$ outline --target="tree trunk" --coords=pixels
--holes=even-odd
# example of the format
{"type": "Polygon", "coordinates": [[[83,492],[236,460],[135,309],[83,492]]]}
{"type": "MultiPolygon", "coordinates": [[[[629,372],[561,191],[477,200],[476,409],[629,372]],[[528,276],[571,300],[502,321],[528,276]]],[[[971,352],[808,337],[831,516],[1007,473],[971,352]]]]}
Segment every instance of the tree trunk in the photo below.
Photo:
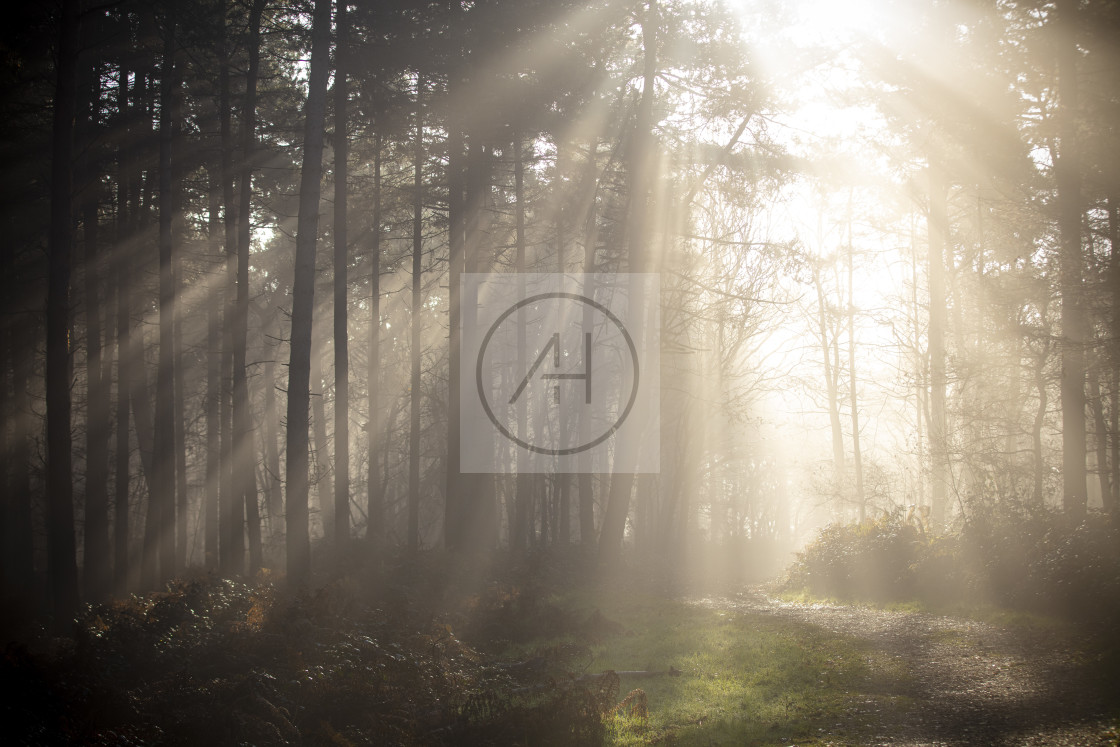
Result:
{"type": "Polygon", "coordinates": [[[423,76],[418,75],[416,86],[416,136],[414,156],[414,173],[411,332],[410,427],[409,458],[409,485],[407,543],[409,552],[415,552],[419,546],[420,460],[420,428],[422,337],[421,315],[422,311],[422,288],[423,168],[424,151],[423,142],[423,117],[422,100],[424,85],[423,76]]]}
{"type": "Polygon", "coordinates": [[[930,157],[929,170],[928,258],[929,296],[929,313],[928,346],[930,377],[930,408],[929,437],[931,464],[931,524],[939,530],[945,523],[950,472],[948,460],[946,416],[946,378],[945,345],[946,312],[945,249],[949,228],[946,201],[947,188],[943,180],[940,164],[934,162],[936,157],[930,157]]]}
{"type": "Polygon", "coordinates": [[[3,555],[3,577],[2,599],[9,609],[21,612],[31,612],[37,585],[33,570],[31,495],[31,453],[33,421],[29,388],[33,360],[31,353],[36,343],[36,327],[30,314],[23,310],[23,295],[18,293],[15,262],[15,248],[10,241],[0,245],[0,286],[8,299],[21,298],[20,312],[3,319],[4,368],[0,369],[0,387],[3,391],[5,407],[0,414],[0,426],[7,439],[2,457],[5,482],[0,484],[3,519],[0,551],[3,555]],[[9,397],[6,378],[8,365],[11,370],[11,388],[9,397]]]}
{"type": "Polygon", "coordinates": [[[286,469],[288,494],[286,508],[288,581],[294,585],[304,585],[309,579],[311,567],[308,528],[308,486],[309,388],[316,250],[319,216],[319,206],[327,80],[329,68],[330,22],[330,0],[315,0],[312,21],[312,47],[309,74],[309,93],[305,114],[301,185],[297,228],[288,391],[286,469]]]}
{"type": "MultiPolygon", "coordinates": [[[[175,568],[185,569],[188,557],[188,531],[190,500],[188,489],[185,398],[185,383],[191,372],[186,369],[183,354],[182,320],[185,314],[183,295],[185,280],[183,273],[183,253],[181,249],[174,253],[172,262],[173,292],[173,369],[175,373],[173,385],[173,447],[175,458],[175,544],[175,568]]],[[[174,89],[171,114],[173,146],[175,158],[172,165],[172,176],[174,180],[172,204],[172,239],[174,244],[183,247],[183,191],[184,159],[178,150],[182,135],[182,85],[183,79],[181,62],[175,62],[173,83],[174,89]]]]}
{"type": "MultiPolygon", "coordinates": [[[[487,239],[486,215],[489,205],[491,182],[491,152],[473,133],[467,142],[465,168],[458,173],[465,174],[463,185],[462,268],[467,273],[484,271],[490,268],[484,262],[481,249],[487,239]]],[[[457,505],[459,532],[464,548],[474,551],[492,550],[498,542],[500,529],[496,484],[493,476],[474,473],[459,475],[458,483],[457,505]]],[[[477,297],[462,298],[460,330],[469,330],[477,327],[477,297]]]]}
{"type": "MultiPolygon", "coordinates": [[[[278,442],[278,427],[279,415],[276,395],[275,350],[266,355],[263,382],[263,449],[267,474],[266,489],[270,542],[275,543],[283,536],[283,529],[281,525],[282,509],[282,488],[278,442]]],[[[275,335],[279,337],[276,320],[276,309],[272,307],[266,321],[262,321],[263,332],[262,337],[275,335]]]]}
{"type": "MultiPolygon", "coordinates": [[[[206,569],[217,569],[219,556],[219,486],[222,464],[220,405],[223,391],[221,380],[223,353],[221,343],[221,316],[219,312],[223,295],[221,288],[224,272],[207,272],[207,281],[212,289],[206,303],[207,327],[207,382],[205,408],[206,422],[206,469],[204,503],[204,556],[206,569]]],[[[208,242],[211,259],[220,260],[224,269],[224,259],[219,239],[221,231],[220,219],[220,179],[217,174],[210,172],[208,215],[208,242]]]]}
{"type": "Polygon", "coordinates": [[[241,574],[244,569],[244,490],[239,474],[237,420],[237,408],[234,393],[237,377],[235,372],[237,299],[237,221],[234,188],[232,113],[230,86],[230,41],[223,36],[219,75],[219,112],[220,124],[222,200],[224,208],[225,294],[224,301],[220,408],[222,461],[219,483],[219,535],[220,541],[219,562],[222,573],[228,576],[241,574]]]}
{"type": "Polygon", "coordinates": [[[860,436],[856,366],[854,320],[856,311],[854,303],[854,249],[852,241],[851,194],[850,190],[848,212],[848,312],[847,317],[849,380],[850,414],[852,426],[853,459],[855,474],[855,497],[861,523],[866,517],[866,503],[860,436]]]}
{"type": "Polygon", "coordinates": [[[340,559],[344,555],[350,536],[349,416],[347,302],[348,259],[347,242],[347,182],[348,136],[347,127],[348,91],[347,87],[348,39],[347,0],[338,0],[336,12],[336,67],[334,85],[335,102],[334,165],[334,364],[335,371],[334,446],[335,461],[334,480],[335,549],[340,559]]]}
{"type": "Polygon", "coordinates": [[[835,339],[830,340],[825,298],[820,266],[814,263],[812,270],[812,276],[817,296],[818,323],[825,380],[828,399],[833,457],[833,476],[834,488],[838,494],[842,491],[845,459],[842,430],[839,408],[838,373],[833,363],[835,339]]]}
{"type": "Polygon", "coordinates": [[[1108,355],[1111,365],[1111,489],[1111,493],[1105,507],[1114,518],[1120,516],[1120,245],[1120,206],[1114,187],[1108,194],[1108,231],[1110,247],[1109,283],[1111,291],[1111,319],[1113,343],[1108,355]]]}
{"type": "Polygon", "coordinates": [[[123,595],[128,585],[130,454],[129,426],[131,381],[130,374],[132,366],[130,334],[130,288],[131,220],[128,208],[132,180],[133,160],[128,151],[131,147],[130,126],[132,115],[128,108],[128,70],[122,65],[119,71],[118,108],[125,125],[126,135],[118,156],[119,179],[117,185],[116,246],[117,255],[114,262],[116,286],[116,339],[117,379],[114,498],[114,566],[113,587],[116,595],[123,595]]]}
{"type": "MultiPolygon", "coordinates": [[[[527,546],[533,522],[531,507],[531,499],[534,489],[531,475],[523,472],[518,462],[515,483],[513,521],[509,529],[509,547],[514,554],[523,553],[527,546]]],[[[519,136],[513,141],[515,189],[515,272],[522,276],[526,271],[525,213],[524,190],[524,167],[522,157],[522,143],[519,136]]],[[[526,339],[526,308],[522,306],[517,309],[517,374],[528,370],[529,363],[526,339]]],[[[517,404],[517,435],[523,440],[527,438],[527,397],[521,397],[517,404]]],[[[523,277],[519,284],[519,299],[526,296],[523,277]]]]}
{"type": "MultiPolygon", "coordinates": [[[[380,268],[381,240],[381,186],[382,148],[381,133],[379,127],[374,136],[374,177],[373,192],[370,284],[371,290],[371,309],[368,363],[368,461],[367,506],[367,525],[366,538],[375,557],[382,552],[385,540],[384,493],[379,475],[380,443],[380,420],[379,416],[381,307],[380,268]]],[[[452,336],[453,342],[457,339],[453,327],[452,336]]],[[[452,293],[456,286],[452,280],[452,293]]]]}
{"type": "MultiPolygon", "coordinates": [[[[598,268],[596,257],[596,246],[598,241],[599,227],[598,217],[594,209],[594,195],[595,189],[592,185],[598,170],[597,166],[599,142],[596,138],[589,143],[588,159],[582,179],[582,192],[591,194],[585,198],[585,207],[581,206],[581,212],[584,216],[584,242],[583,272],[585,276],[584,294],[591,299],[595,296],[594,275],[598,268]]],[[[584,451],[579,458],[580,471],[578,479],[580,543],[585,556],[591,558],[597,551],[597,541],[594,512],[595,502],[592,468],[589,455],[584,451]]],[[[577,426],[581,444],[590,441],[589,423],[582,417],[577,426]]],[[[582,329],[591,330],[594,322],[591,307],[584,305],[582,329]]]]}
{"type": "Polygon", "coordinates": [[[175,22],[172,16],[166,20],[161,70],[159,132],[159,241],[159,345],[156,394],[154,457],[154,483],[148,513],[142,569],[144,588],[156,588],[160,582],[175,576],[175,493],[174,412],[173,390],[174,384],[174,294],[172,222],[174,208],[172,112],[176,95],[174,80],[175,22]]]}
{"type": "Polygon", "coordinates": [[[260,26],[264,5],[263,0],[253,0],[249,15],[248,66],[246,74],[246,88],[241,127],[242,155],[240,175],[240,199],[238,207],[236,289],[233,320],[233,392],[234,480],[233,495],[235,503],[234,524],[240,523],[242,510],[248,524],[250,573],[261,568],[260,522],[255,477],[256,458],[246,369],[249,299],[249,257],[251,245],[252,181],[255,152],[256,93],[260,53],[260,26]]]}
{"type": "Polygon", "coordinates": [[[82,193],[82,221],[84,234],[87,365],[86,487],[85,496],[84,585],[88,599],[101,600],[111,590],[111,577],[108,508],[108,446],[110,403],[110,378],[103,373],[101,302],[102,263],[99,253],[99,191],[97,187],[98,167],[91,155],[98,113],[94,104],[100,93],[99,70],[92,64],[82,86],[84,137],[86,153],[83,158],[82,193]]]}
{"type": "MultiPolygon", "coordinates": [[[[571,516],[570,498],[571,476],[569,472],[560,472],[555,475],[557,483],[557,541],[563,548],[570,544],[571,516]]],[[[557,272],[562,275],[566,272],[566,245],[567,237],[562,204],[558,209],[555,223],[557,247],[557,272]]],[[[560,448],[568,448],[570,443],[568,440],[569,426],[566,409],[560,407],[558,426],[561,437],[560,448]]],[[[558,153],[558,163],[561,158],[558,153]]]]}
{"type": "Polygon", "coordinates": [[[1090,398],[1089,402],[1094,422],[1094,440],[1100,493],[1103,507],[1109,508],[1111,490],[1109,476],[1107,432],[1104,415],[1101,389],[1098,376],[1101,372],[1097,370],[1089,371],[1088,381],[1090,398]]]}
{"type": "Polygon", "coordinates": [[[47,582],[51,612],[56,627],[64,629],[78,605],[78,586],[75,542],[71,447],[70,340],[69,332],[71,253],[73,239],[72,202],[73,123],[76,106],[77,57],[79,46],[79,0],[64,0],[62,4],[52,130],[52,151],[50,197],[50,226],[48,236],[48,285],[46,306],[47,512],[47,582]]]}
{"type": "MultiPolygon", "coordinates": [[[[644,53],[643,90],[638,109],[629,158],[629,203],[627,227],[630,273],[641,273],[647,270],[648,207],[654,144],[652,133],[653,111],[657,66],[655,37],[658,21],[658,0],[649,0],[647,9],[641,20],[644,53]]],[[[601,569],[609,573],[616,568],[619,563],[635,476],[634,472],[619,472],[635,466],[615,464],[599,541],[599,561],[601,569]]],[[[646,302],[656,303],[656,299],[641,299],[637,287],[631,290],[631,304],[643,314],[646,302]]]]}
{"type": "Polygon", "coordinates": [[[322,368],[324,353],[324,340],[320,338],[312,341],[312,355],[310,365],[310,375],[312,395],[311,406],[311,422],[312,444],[311,453],[314,460],[314,470],[311,481],[315,488],[316,507],[324,539],[329,546],[335,541],[332,505],[333,501],[328,478],[330,467],[328,455],[330,451],[327,434],[326,400],[327,390],[322,368]]]}
{"type": "MultiPolygon", "coordinates": [[[[463,151],[464,145],[462,128],[453,109],[447,123],[448,176],[449,268],[449,355],[448,434],[446,485],[444,513],[444,542],[447,549],[455,551],[464,548],[463,497],[464,478],[461,474],[461,399],[460,395],[461,359],[462,317],[461,277],[465,269],[465,243],[463,151]]],[[[454,98],[461,88],[461,78],[453,73],[449,78],[449,97],[454,98]]],[[[461,11],[461,2],[453,0],[453,5],[461,11]]]]}
{"type": "Polygon", "coordinates": [[[1059,28],[1067,33],[1058,51],[1059,133],[1060,148],[1055,168],[1060,251],[1061,337],[1061,392],[1063,472],[1063,509],[1075,516],[1085,515],[1087,500],[1086,443],[1085,347],[1088,324],[1082,298],[1082,276],[1084,260],[1081,235],[1082,211],[1080,191],[1080,162],[1076,119],[1079,111],[1079,94],[1077,76],[1076,20],[1077,4],[1072,0],[1058,4],[1059,28]]]}

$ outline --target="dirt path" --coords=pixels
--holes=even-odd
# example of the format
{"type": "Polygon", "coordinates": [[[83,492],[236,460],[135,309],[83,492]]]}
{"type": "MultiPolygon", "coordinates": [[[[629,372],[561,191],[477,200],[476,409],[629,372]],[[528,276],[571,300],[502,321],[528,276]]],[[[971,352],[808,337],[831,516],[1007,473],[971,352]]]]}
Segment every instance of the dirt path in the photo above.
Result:
{"type": "Polygon", "coordinates": [[[881,699],[853,699],[849,721],[838,732],[868,734],[868,744],[907,745],[1105,745],[1117,743],[1104,734],[1108,727],[1106,694],[1087,679],[1086,657],[1069,631],[1011,628],[961,618],[842,605],[788,603],[755,590],[731,596],[709,597],[698,603],[722,609],[734,609],[802,621],[865,641],[898,664],[883,675],[884,694],[909,697],[911,708],[884,708],[881,699]]]}

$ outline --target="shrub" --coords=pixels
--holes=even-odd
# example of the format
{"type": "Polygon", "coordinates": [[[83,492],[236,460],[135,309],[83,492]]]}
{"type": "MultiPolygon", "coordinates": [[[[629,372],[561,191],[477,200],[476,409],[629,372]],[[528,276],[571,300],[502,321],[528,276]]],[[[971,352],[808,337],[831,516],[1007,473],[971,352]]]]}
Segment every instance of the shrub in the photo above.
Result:
{"type": "Polygon", "coordinates": [[[871,601],[924,601],[934,603],[993,601],[1010,607],[1099,619],[1120,618],[1120,522],[1094,514],[1079,520],[1055,509],[1006,501],[988,504],[977,502],[972,506],[958,534],[932,535],[921,524],[906,520],[898,512],[858,524],[827,526],[798,556],[788,572],[785,588],[822,596],[871,601]]]}
{"type": "Polygon", "coordinates": [[[786,587],[806,590],[814,594],[850,599],[885,601],[910,598],[923,586],[930,594],[939,595],[957,574],[955,554],[948,539],[930,537],[920,524],[906,519],[897,511],[872,521],[849,525],[833,524],[823,529],[815,540],[799,553],[789,573],[786,587]]]}

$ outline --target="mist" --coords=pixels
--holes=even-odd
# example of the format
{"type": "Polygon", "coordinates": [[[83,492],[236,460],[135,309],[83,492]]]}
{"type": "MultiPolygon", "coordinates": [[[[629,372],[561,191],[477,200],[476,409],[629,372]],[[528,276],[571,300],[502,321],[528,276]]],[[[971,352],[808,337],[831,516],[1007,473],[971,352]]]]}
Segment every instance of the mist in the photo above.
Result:
{"type": "Polygon", "coordinates": [[[5,679],[33,682],[10,729],[17,742],[556,744],[737,743],[1008,743],[1115,739],[1115,623],[1120,617],[1120,256],[1118,252],[1120,14],[1106,3],[627,1],[575,2],[271,2],[264,0],[61,3],[15,10],[1,37],[0,468],[5,679]],[[104,709],[75,683],[103,682],[104,709]]]}

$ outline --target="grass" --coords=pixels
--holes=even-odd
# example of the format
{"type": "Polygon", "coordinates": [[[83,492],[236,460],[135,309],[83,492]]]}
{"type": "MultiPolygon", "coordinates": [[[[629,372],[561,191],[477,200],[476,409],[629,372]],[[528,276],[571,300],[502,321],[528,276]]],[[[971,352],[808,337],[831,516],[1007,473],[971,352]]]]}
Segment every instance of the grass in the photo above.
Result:
{"type": "MultiPolygon", "coordinates": [[[[639,670],[655,671],[680,670],[680,676],[621,677],[620,699],[640,688],[649,710],[624,708],[605,717],[608,745],[679,744],[774,745],[859,742],[858,725],[852,726],[850,711],[853,702],[866,710],[907,708],[905,699],[892,694],[907,678],[896,663],[859,642],[806,624],[735,611],[704,608],[685,601],[623,591],[601,596],[582,590],[552,600],[559,607],[585,616],[595,609],[625,627],[624,633],[609,636],[593,644],[588,672],[639,670]]],[[[558,641],[540,641],[539,645],[555,645],[558,641]]]]}

